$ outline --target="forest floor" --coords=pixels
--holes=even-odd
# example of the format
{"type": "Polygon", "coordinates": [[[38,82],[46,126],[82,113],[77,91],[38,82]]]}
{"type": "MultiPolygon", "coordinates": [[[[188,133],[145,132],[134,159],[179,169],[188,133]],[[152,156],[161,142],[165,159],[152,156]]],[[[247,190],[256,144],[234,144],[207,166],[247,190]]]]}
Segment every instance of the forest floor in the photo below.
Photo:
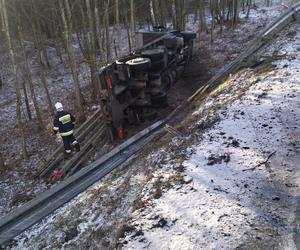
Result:
{"type": "MultiPolygon", "coordinates": [[[[222,248],[257,249],[293,249],[299,246],[299,183],[300,174],[296,164],[299,162],[299,67],[300,30],[298,26],[294,25],[280,35],[271,46],[262,49],[258,58],[271,58],[276,53],[275,60],[266,62],[255,68],[246,68],[233,75],[200,106],[196,110],[185,117],[178,128],[179,134],[175,138],[167,134],[146,147],[140,154],[42,221],[16,238],[6,249],[110,249],[116,246],[121,249],[217,249],[222,248]]],[[[248,21],[243,19],[236,29],[225,30],[222,36],[216,35],[215,43],[209,44],[209,35],[203,33],[195,47],[195,56],[184,78],[177,83],[177,87],[171,90],[170,110],[183,100],[229,62],[234,59],[260,30],[281,12],[278,8],[253,10],[248,21]]],[[[1,212],[5,213],[12,208],[9,197],[1,204],[1,212]]],[[[42,183],[32,181],[35,187],[42,183]]],[[[24,181],[26,187],[30,178],[24,181]]],[[[12,184],[7,184],[7,189],[11,188],[12,184]]],[[[191,23],[190,30],[195,27],[191,23]]]]}

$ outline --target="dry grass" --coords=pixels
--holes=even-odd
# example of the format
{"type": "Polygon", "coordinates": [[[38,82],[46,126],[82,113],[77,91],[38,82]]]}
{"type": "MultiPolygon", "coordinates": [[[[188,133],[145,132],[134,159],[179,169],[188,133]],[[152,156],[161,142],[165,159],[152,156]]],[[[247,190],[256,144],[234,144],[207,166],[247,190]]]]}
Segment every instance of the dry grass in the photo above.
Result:
{"type": "Polygon", "coordinates": [[[139,197],[135,200],[134,201],[132,205],[132,212],[133,212],[142,208],[146,206],[146,202],[141,199],[143,198],[139,197]]]}
{"type": "Polygon", "coordinates": [[[153,194],[153,198],[155,199],[159,199],[162,195],[162,182],[160,177],[158,177],[154,183],[154,189],[155,189],[153,194]]]}
{"type": "Polygon", "coordinates": [[[118,228],[116,232],[116,242],[120,239],[125,237],[126,232],[130,232],[134,230],[134,227],[129,225],[125,223],[124,223],[122,224],[118,227],[118,228]]]}
{"type": "Polygon", "coordinates": [[[171,189],[173,186],[174,185],[181,185],[185,183],[183,174],[179,172],[175,174],[171,176],[170,176],[165,184],[165,185],[167,189],[171,189]]]}
{"type": "Polygon", "coordinates": [[[261,65],[254,69],[255,74],[259,75],[262,74],[272,71],[272,70],[277,66],[271,63],[273,62],[268,62],[261,64],[261,65]]]}

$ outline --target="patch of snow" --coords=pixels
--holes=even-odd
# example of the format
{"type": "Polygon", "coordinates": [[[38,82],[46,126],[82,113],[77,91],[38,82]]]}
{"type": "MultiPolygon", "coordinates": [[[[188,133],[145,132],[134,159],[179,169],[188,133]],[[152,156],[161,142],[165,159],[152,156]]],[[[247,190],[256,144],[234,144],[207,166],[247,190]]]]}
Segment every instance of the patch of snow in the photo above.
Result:
{"type": "MultiPolygon", "coordinates": [[[[295,209],[295,191],[299,192],[300,172],[297,166],[299,161],[300,95],[300,59],[298,55],[292,59],[279,61],[276,69],[267,74],[265,78],[250,88],[244,96],[218,112],[220,122],[203,134],[200,143],[193,145],[190,149],[193,153],[188,159],[183,161],[184,175],[190,178],[192,182],[177,189],[165,190],[161,198],[150,201],[151,205],[141,211],[134,213],[131,223],[138,230],[142,232],[142,236],[135,237],[135,233],[127,233],[125,238],[121,240],[121,249],[230,249],[243,246],[247,248],[263,246],[264,242],[269,241],[268,246],[285,246],[288,250],[295,246],[292,235],[296,226],[293,222],[295,209]],[[294,183],[296,189],[292,190],[284,188],[286,181],[294,183]],[[298,177],[292,178],[295,173],[298,177]],[[294,205],[290,208],[287,204],[294,205]]],[[[287,51],[293,55],[298,49],[292,41],[283,42],[280,38],[276,41],[287,51]]],[[[164,178],[165,173],[171,171],[173,165],[167,164],[158,173],[164,178]]],[[[293,25],[290,30],[296,30],[299,36],[300,32],[298,25],[293,25]]],[[[207,107],[212,105],[212,99],[203,105],[207,107]]],[[[153,189],[153,185],[149,183],[149,190],[153,189]]]]}

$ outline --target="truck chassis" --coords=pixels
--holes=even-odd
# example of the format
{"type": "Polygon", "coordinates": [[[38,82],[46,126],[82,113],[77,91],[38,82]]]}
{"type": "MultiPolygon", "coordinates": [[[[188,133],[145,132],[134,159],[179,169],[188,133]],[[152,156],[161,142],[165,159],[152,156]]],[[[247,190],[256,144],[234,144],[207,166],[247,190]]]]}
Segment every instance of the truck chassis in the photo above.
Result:
{"type": "Polygon", "coordinates": [[[131,125],[140,123],[147,120],[155,120],[159,109],[168,107],[168,91],[182,75],[192,55],[193,44],[196,34],[188,32],[173,31],[171,32],[148,32],[138,33],[143,46],[139,49],[127,55],[102,68],[99,73],[101,96],[101,108],[106,122],[112,133],[112,136],[117,135],[121,140],[123,136],[123,127],[127,124],[131,125]]]}

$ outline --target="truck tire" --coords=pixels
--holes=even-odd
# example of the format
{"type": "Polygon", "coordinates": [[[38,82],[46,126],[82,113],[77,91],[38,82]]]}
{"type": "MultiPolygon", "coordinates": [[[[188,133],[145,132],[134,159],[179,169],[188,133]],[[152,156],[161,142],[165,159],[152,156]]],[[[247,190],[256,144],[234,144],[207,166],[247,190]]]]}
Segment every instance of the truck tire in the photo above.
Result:
{"type": "Polygon", "coordinates": [[[137,55],[130,55],[125,57],[119,58],[119,59],[115,61],[117,74],[118,75],[118,79],[122,81],[126,81],[130,79],[130,74],[129,69],[127,64],[126,66],[126,62],[129,60],[133,60],[131,59],[137,58],[137,55]]]}
{"type": "Polygon", "coordinates": [[[141,89],[145,88],[147,84],[146,83],[145,81],[134,80],[130,80],[128,86],[132,89],[141,89]]]}
{"type": "Polygon", "coordinates": [[[159,60],[163,59],[165,52],[163,49],[158,49],[158,48],[156,49],[152,49],[143,51],[142,53],[143,57],[148,58],[150,59],[152,63],[159,60]]]}
{"type": "Polygon", "coordinates": [[[150,69],[151,65],[151,60],[148,58],[138,57],[127,61],[126,64],[129,65],[130,69],[133,71],[146,71],[150,69]]]}
{"type": "Polygon", "coordinates": [[[157,72],[153,71],[155,72],[150,72],[148,73],[148,77],[149,81],[154,80],[155,80],[161,77],[160,72],[157,72]]]}
{"type": "Polygon", "coordinates": [[[168,106],[167,94],[165,93],[161,93],[161,94],[153,96],[151,96],[151,103],[152,107],[159,108],[164,108],[168,106]]]}
{"type": "Polygon", "coordinates": [[[129,56],[122,57],[116,60],[116,63],[117,65],[124,64],[128,61],[139,57],[139,55],[127,55],[129,56]]]}
{"type": "Polygon", "coordinates": [[[162,84],[161,79],[162,78],[156,78],[158,79],[151,80],[149,83],[150,87],[161,87],[162,84]]]}
{"type": "Polygon", "coordinates": [[[167,91],[171,88],[172,84],[172,77],[168,76],[170,75],[165,74],[164,76],[163,74],[162,81],[162,88],[166,91],[167,91]]]}
{"type": "Polygon", "coordinates": [[[178,81],[179,77],[178,77],[176,69],[171,69],[171,74],[173,78],[173,84],[174,84],[178,81]]]}
{"type": "Polygon", "coordinates": [[[141,107],[146,106],[148,104],[147,100],[140,98],[139,98],[135,100],[134,105],[134,106],[141,107]]]}
{"type": "Polygon", "coordinates": [[[150,92],[152,96],[156,96],[160,94],[162,93],[160,92],[162,92],[160,88],[152,88],[150,92]]]}
{"type": "Polygon", "coordinates": [[[164,69],[166,65],[165,66],[165,61],[166,60],[162,59],[161,60],[153,62],[151,66],[151,70],[154,71],[160,71],[164,69]]]}

